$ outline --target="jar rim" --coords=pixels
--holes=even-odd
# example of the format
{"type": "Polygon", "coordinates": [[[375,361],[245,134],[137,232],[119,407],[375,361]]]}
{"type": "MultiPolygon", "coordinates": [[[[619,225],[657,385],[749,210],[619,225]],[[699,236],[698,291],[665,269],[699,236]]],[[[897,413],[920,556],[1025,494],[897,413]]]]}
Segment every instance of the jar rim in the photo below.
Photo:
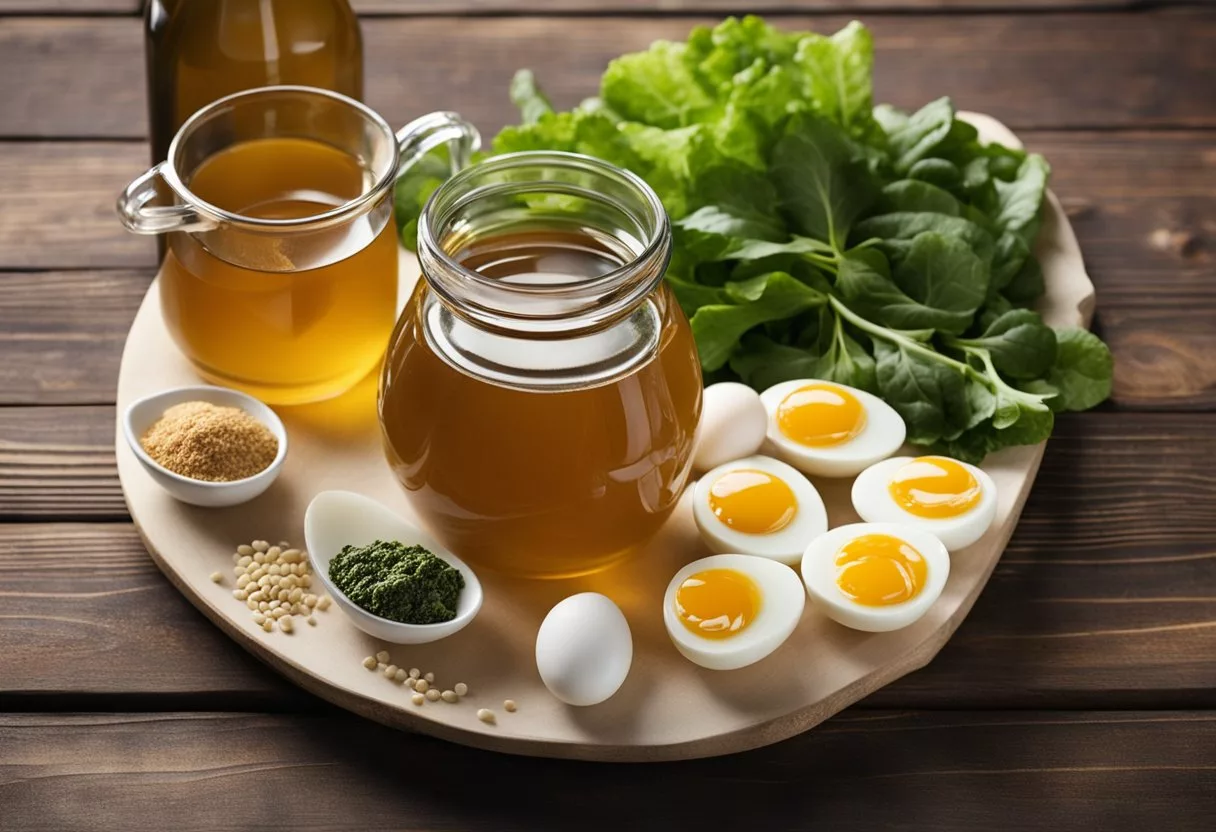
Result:
{"type": "Polygon", "coordinates": [[[170,188],[188,204],[213,221],[254,230],[312,230],[344,223],[370,209],[396,182],[399,153],[397,134],[380,114],[363,103],[343,94],[331,90],[303,85],[271,85],[239,91],[218,99],[192,114],[181,126],[170,143],[161,175],[170,188]],[[281,219],[252,217],[221,208],[201,198],[184,183],[178,171],[179,158],[185,140],[203,124],[233,106],[259,98],[291,95],[329,99],[357,111],[393,148],[389,156],[393,163],[385,166],[385,170],[378,172],[375,183],[357,196],[332,209],[305,217],[281,219]]]}
{"type": "MultiPolygon", "coordinates": [[[[670,252],[670,221],[659,197],[651,187],[637,174],[590,155],[561,151],[522,151],[494,156],[462,170],[441,184],[428,200],[418,219],[418,252],[427,284],[451,305],[467,311],[467,296],[478,290],[524,298],[559,299],[611,294],[613,290],[629,288],[640,275],[646,278],[625,295],[632,302],[616,302],[623,310],[650,294],[662,279],[670,252]],[[519,188],[524,182],[477,186],[473,184],[478,178],[524,167],[551,168],[606,177],[625,187],[635,202],[630,206],[622,206],[601,194],[586,196],[611,205],[637,219],[644,234],[641,249],[632,253],[631,259],[606,273],[570,284],[508,284],[466,267],[442,247],[440,236],[460,209],[496,193],[519,188]],[[436,267],[446,271],[449,280],[436,279],[436,267]],[[660,268],[652,268],[661,259],[660,268]]],[[[553,315],[513,313],[502,309],[484,309],[492,315],[535,320],[576,317],[578,313],[553,315]]],[[[530,191],[555,192],[562,183],[557,180],[540,178],[526,183],[530,191]]]]}

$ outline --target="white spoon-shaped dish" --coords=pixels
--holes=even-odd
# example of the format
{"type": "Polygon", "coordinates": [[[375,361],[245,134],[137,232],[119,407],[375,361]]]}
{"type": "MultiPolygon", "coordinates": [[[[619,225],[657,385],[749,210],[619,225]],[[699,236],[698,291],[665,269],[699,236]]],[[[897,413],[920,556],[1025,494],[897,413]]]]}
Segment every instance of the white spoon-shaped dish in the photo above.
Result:
{"type": "Polygon", "coordinates": [[[305,516],[305,535],[308,553],[316,576],[355,625],[368,634],[385,641],[400,644],[419,644],[431,642],[453,635],[471,622],[482,606],[483,590],[478,578],[466,564],[431,538],[378,502],[353,492],[341,491],[325,491],[316,495],[308,506],[305,516]],[[448,622],[420,625],[401,623],[377,616],[356,605],[333,584],[328,574],[331,559],[346,545],[365,546],[377,540],[398,541],[406,545],[421,545],[461,572],[466,583],[458,602],[456,618],[448,622]]]}

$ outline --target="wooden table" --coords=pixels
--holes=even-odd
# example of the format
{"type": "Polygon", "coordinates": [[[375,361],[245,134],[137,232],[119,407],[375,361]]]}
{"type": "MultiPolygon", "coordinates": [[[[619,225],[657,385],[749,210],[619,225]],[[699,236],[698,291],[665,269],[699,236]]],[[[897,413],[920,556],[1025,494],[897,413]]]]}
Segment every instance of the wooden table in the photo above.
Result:
{"type": "MultiPolygon", "coordinates": [[[[911,108],[948,91],[960,107],[992,112],[1048,158],[1098,288],[1098,326],[1117,356],[1115,396],[1098,411],[1061,418],[1017,535],[969,619],[933,664],[797,739],[733,758],[633,768],[507,758],[393,732],[340,712],[290,686],[228,641],[169,586],[146,555],[127,516],[113,466],[114,388],[124,335],[154,271],[154,247],[120,229],[112,208],[117,191],[147,163],[139,0],[0,0],[0,613],[0,830],[410,829],[530,830],[604,828],[1211,830],[1216,824],[1216,244],[1216,10],[1205,4],[1088,0],[777,0],[761,4],[786,26],[830,30],[862,12],[877,36],[879,98],[911,108]]],[[[457,108],[490,133],[514,117],[504,89],[513,68],[531,64],[560,106],[590,94],[607,59],[746,4],[717,0],[665,0],[661,14],[640,0],[362,0],[371,103],[397,125],[431,108],[457,108]]]]}

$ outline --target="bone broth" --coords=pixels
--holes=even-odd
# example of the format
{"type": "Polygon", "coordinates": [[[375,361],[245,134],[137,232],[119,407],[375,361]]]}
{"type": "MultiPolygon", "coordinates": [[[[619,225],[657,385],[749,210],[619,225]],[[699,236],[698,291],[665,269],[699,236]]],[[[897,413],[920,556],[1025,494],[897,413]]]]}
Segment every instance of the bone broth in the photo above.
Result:
{"type": "MultiPolygon", "coordinates": [[[[696,354],[688,324],[666,287],[650,296],[657,312],[660,332],[654,354],[631,371],[600,384],[574,389],[548,390],[519,389],[474,377],[438,355],[424,327],[425,285],[420,285],[398,324],[385,369],[380,406],[388,458],[419,514],[454,552],[474,562],[516,575],[556,576],[578,574],[601,569],[629,553],[656,531],[675,505],[687,475],[700,405],[701,388],[696,354]]],[[[593,235],[569,230],[544,229],[483,239],[451,256],[466,268],[508,285],[574,286],[610,273],[624,262],[622,255],[593,235]]],[[[570,348],[559,342],[551,346],[554,354],[570,348]]]]}
{"type": "MultiPolygon", "coordinates": [[[[322,399],[344,391],[369,372],[380,358],[393,323],[397,283],[397,243],[392,220],[378,230],[365,218],[335,233],[335,238],[367,237],[365,246],[349,257],[317,268],[295,269],[296,250],[287,234],[267,233],[238,252],[249,269],[217,257],[191,234],[175,233],[161,272],[162,307],[169,330],[202,375],[218,383],[242,388],[269,402],[292,403],[322,399]]],[[[226,211],[255,219],[288,220],[311,217],[341,206],[365,192],[367,172],[357,159],[318,141],[294,138],[267,138],[240,142],[206,159],[193,174],[188,186],[198,197],[226,211]]]]}

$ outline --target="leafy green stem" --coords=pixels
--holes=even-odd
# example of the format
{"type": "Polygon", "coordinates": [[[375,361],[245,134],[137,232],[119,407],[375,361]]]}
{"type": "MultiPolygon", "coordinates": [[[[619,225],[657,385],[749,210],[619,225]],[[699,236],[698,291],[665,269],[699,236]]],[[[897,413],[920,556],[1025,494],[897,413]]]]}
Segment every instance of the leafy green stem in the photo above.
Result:
{"type": "Polygon", "coordinates": [[[875,324],[862,317],[850,309],[835,296],[829,296],[829,301],[838,314],[866,333],[896,344],[910,351],[915,352],[929,359],[946,365],[965,375],[983,377],[967,364],[945,356],[923,343],[927,336],[931,336],[932,330],[895,330],[875,324]]]}

